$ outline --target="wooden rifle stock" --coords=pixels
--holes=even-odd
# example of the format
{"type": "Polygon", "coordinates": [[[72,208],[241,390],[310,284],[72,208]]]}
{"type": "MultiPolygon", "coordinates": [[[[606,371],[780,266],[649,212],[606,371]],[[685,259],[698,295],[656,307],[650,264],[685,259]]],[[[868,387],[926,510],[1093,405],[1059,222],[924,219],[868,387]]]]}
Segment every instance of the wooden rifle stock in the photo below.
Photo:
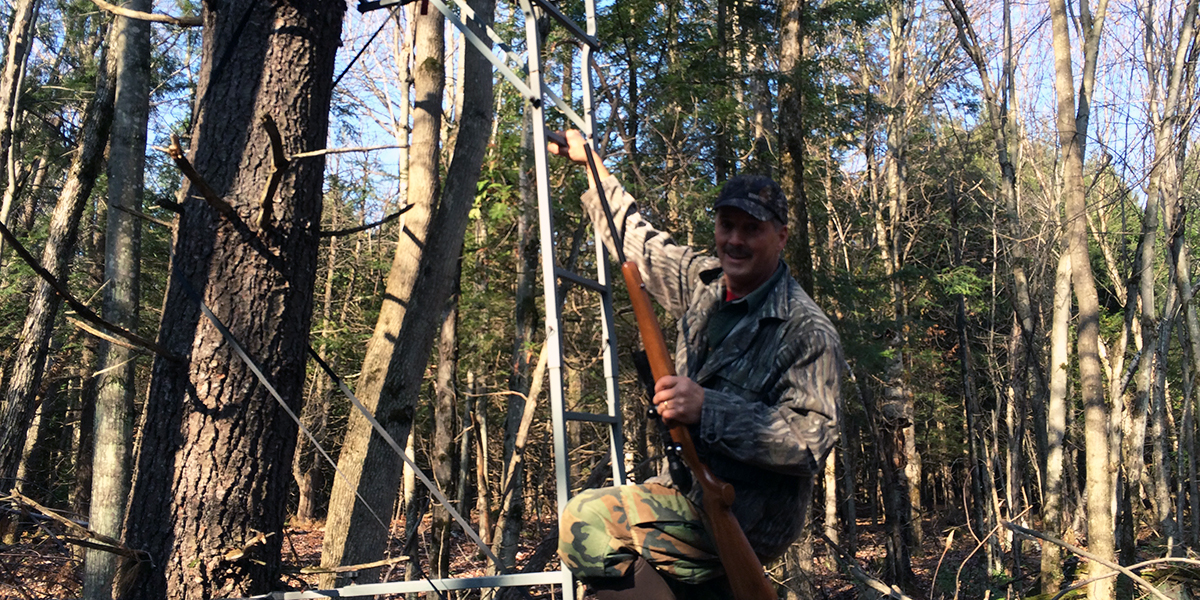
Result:
{"type": "MultiPolygon", "coordinates": [[[[777,595],[765,575],[764,570],[731,509],[736,496],[733,486],[718,479],[699,458],[687,427],[681,423],[669,426],[670,437],[677,446],[684,461],[703,490],[703,509],[718,555],[727,575],[735,600],[777,600],[777,595]]],[[[667,351],[664,337],[656,317],[637,265],[631,261],[622,264],[622,271],[627,284],[639,330],[655,381],[667,376],[675,375],[674,361],[667,351]]]]}

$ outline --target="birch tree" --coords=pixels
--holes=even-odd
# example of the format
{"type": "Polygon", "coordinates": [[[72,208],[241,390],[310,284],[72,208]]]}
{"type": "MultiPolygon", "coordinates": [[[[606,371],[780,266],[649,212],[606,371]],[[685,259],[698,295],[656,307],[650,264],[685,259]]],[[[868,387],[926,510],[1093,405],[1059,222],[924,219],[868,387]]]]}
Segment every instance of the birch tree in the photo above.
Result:
{"type": "MultiPolygon", "coordinates": [[[[137,330],[139,311],[141,221],[134,214],[141,212],[147,128],[150,105],[150,22],[116,16],[112,26],[110,52],[112,56],[115,103],[108,164],[108,203],[104,279],[104,316],[107,321],[131,331],[137,330]]],[[[119,535],[129,491],[134,391],[135,351],[124,345],[106,343],[101,348],[102,360],[96,394],[90,525],[95,532],[112,537],[119,535]]],[[[111,595],[111,580],[116,568],[116,554],[90,549],[85,558],[84,597],[93,600],[107,600],[111,595]]],[[[148,13],[153,5],[149,0],[134,0],[126,7],[148,13]]]]}
{"type": "MultiPolygon", "coordinates": [[[[1088,0],[1081,0],[1078,5],[1084,51],[1081,85],[1077,102],[1074,84],[1068,16],[1064,0],[1050,0],[1054,55],[1058,140],[1063,159],[1063,181],[1066,206],[1066,240],[1071,258],[1072,281],[1078,309],[1077,349],[1081,389],[1084,408],[1087,481],[1088,542],[1090,551],[1105,560],[1114,560],[1113,516],[1111,510],[1111,474],[1109,460],[1109,411],[1104,394],[1099,351],[1099,307],[1095,284],[1088,256],[1088,241],[1086,227],[1086,202],[1083,175],[1083,162],[1098,48],[1106,14],[1107,0],[1100,0],[1094,17],[1088,0]]],[[[1110,600],[1113,596],[1113,578],[1098,578],[1088,585],[1088,597],[1094,600],[1110,600]]],[[[1089,576],[1096,577],[1111,570],[1107,567],[1093,561],[1089,576]]]]}

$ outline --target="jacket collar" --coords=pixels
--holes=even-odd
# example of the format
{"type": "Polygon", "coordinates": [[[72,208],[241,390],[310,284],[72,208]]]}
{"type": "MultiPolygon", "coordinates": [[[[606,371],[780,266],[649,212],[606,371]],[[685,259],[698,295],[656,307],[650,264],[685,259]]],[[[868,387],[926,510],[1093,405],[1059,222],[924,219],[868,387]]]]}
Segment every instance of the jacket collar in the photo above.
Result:
{"type": "MultiPolygon", "coordinates": [[[[706,359],[703,365],[693,379],[700,384],[731,362],[744,355],[760,329],[763,322],[771,320],[785,321],[790,313],[791,297],[789,291],[792,281],[786,264],[781,261],[780,265],[783,272],[774,282],[765,298],[757,310],[743,318],[720,345],[706,359]]],[[[722,279],[715,287],[715,298],[719,300],[725,296],[725,286],[722,279]]],[[[714,305],[710,310],[716,309],[714,305]]]]}

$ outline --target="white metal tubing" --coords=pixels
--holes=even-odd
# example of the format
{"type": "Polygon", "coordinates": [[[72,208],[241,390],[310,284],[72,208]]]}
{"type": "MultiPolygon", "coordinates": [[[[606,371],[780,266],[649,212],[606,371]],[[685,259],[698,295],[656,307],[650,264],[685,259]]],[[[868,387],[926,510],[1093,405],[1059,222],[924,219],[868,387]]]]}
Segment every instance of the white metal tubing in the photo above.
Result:
{"type": "Polygon", "coordinates": [[[484,577],[402,581],[356,585],[336,589],[278,592],[246,599],[229,599],[232,600],[297,600],[321,598],[339,598],[422,592],[432,592],[489,588],[543,585],[562,585],[563,581],[560,572],[550,572],[501,575],[484,577]]]}
{"type": "MultiPolygon", "coordinates": [[[[569,496],[569,480],[570,476],[563,415],[563,394],[561,340],[561,316],[559,310],[554,244],[553,212],[549,186],[545,117],[543,103],[530,103],[527,108],[532,111],[531,117],[539,212],[539,230],[541,250],[546,337],[548,387],[552,416],[558,514],[561,515],[569,496]]],[[[529,88],[543,90],[540,53],[541,47],[536,15],[529,0],[521,0],[520,4],[525,17],[529,88]]],[[[574,600],[574,579],[566,568],[560,572],[563,600],[574,600]]]]}
{"type": "MultiPolygon", "coordinates": [[[[598,228],[594,228],[597,253],[597,281],[608,288],[602,298],[601,307],[603,358],[608,414],[614,418],[614,423],[609,430],[612,474],[614,485],[623,485],[626,481],[625,463],[623,452],[624,441],[619,399],[618,366],[612,290],[612,278],[606,250],[600,237],[598,228]]],[[[594,148],[599,148],[599,134],[595,125],[594,86],[593,74],[591,69],[594,47],[585,44],[582,48],[580,69],[584,112],[588,123],[587,132],[594,148]]],[[[595,0],[585,0],[587,34],[594,37],[597,31],[595,0]]]]}

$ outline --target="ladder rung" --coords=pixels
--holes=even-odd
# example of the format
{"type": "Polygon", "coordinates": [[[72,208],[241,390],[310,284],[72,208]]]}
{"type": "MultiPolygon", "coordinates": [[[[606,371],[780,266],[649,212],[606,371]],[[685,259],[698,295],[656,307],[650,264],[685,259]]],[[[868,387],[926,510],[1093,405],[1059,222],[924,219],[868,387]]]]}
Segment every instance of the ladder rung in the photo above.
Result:
{"type": "Polygon", "coordinates": [[[598,422],[614,424],[619,422],[619,417],[603,414],[585,413],[568,411],[563,413],[566,420],[581,421],[598,422]]]}
{"type": "Polygon", "coordinates": [[[575,273],[559,267],[555,267],[555,274],[559,277],[570,281],[601,293],[609,293],[608,287],[594,280],[583,277],[575,273]]]}
{"type": "Polygon", "coordinates": [[[551,15],[578,38],[594,50],[600,50],[600,43],[596,39],[589,35],[570,19],[559,11],[556,7],[546,0],[532,0],[536,5],[551,15]]]}

